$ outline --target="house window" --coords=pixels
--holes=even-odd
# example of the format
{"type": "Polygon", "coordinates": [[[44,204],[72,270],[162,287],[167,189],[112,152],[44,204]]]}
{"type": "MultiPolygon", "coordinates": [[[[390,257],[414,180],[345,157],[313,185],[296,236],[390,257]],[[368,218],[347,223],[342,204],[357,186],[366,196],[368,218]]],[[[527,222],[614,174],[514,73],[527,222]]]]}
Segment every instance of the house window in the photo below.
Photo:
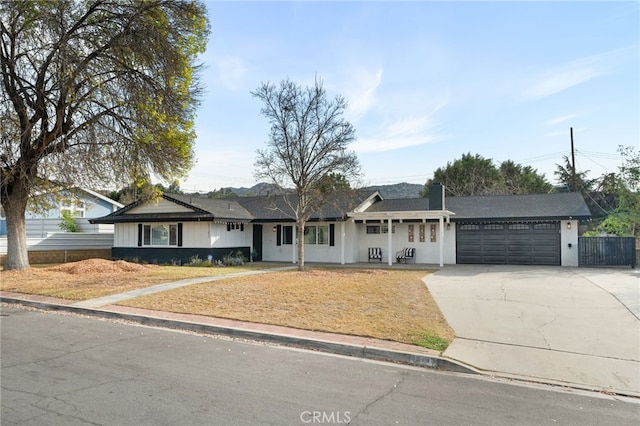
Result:
{"type": "Polygon", "coordinates": [[[530,229],[529,224],[515,223],[517,224],[509,224],[509,230],[528,230],[530,229]]]}
{"type": "MultiPolygon", "coordinates": [[[[385,225],[367,225],[366,229],[366,233],[369,234],[387,234],[388,232],[388,225],[384,224],[385,225]]],[[[395,233],[395,225],[393,225],[392,228],[392,233],[395,233]]]]}
{"type": "Polygon", "coordinates": [[[325,225],[323,226],[306,226],[304,233],[304,244],[325,245],[329,243],[329,227],[325,225]]]}
{"type": "Polygon", "coordinates": [[[504,229],[504,225],[502,224],[486,224],[484,227],[485,230],[502,230],[504,229]]]}
{"type": "Polygon", "coordinates": [[[461,224],[458,228],[462,231],[476,231],[480,230],[480,229],[479,225],[475,224],[461,224]]]}
{"type": "Polygon", "coordinates": [[[227,227],[227,231],[231,231],[235,230],[244,231],[244,223],[230,222],[228,222],[226,223],[227,227]]]}
{"type": "Polygon", "coordinates": [[[71,199],[66,199],[61,202],[60,211],[61,215],[66,212],[72,217],[80,218],[84,218],[86,209],[84,201],[71,199]]]}
{"type": "Polygon", "coordinates": [[[414,225],[408,225],[408,242],[414,242],[414,225]]]}
{"type": "Polygon", "coordinates": [[[533,225],[534,229],[539,230],[553,230],[557,229],[557,225],[554,223],[537,223],[533,225]]]}
{"type": "Polygon", "coordinates": [[[178,235],[178,228],[177,224],[157,224],[153,225],[143,225],[143,245],[148,246],[177,246],[178,242],[177,233],[178,235]]]}
{"type": "Polygon", "coordinates": [[[420,242],[425,242],[425,226],[426,225],[422,224],[420,225],[419,226],[419,238],[420,242]]]}

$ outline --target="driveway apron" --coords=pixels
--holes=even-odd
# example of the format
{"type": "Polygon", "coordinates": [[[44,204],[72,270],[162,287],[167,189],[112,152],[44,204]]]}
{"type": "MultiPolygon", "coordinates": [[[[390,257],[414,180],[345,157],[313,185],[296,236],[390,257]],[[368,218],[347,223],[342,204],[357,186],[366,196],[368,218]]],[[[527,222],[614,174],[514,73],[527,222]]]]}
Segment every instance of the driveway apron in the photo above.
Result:
{"type": "Polygon", "coordinates": [[[620,269],[594,270],[582,268],[468,265],[449,266],[423,279],[454,331],[456,338],[445,352],[444,356],[496,374],[630,395],[640,396],[640,276],[637,271],[620,269]]]}

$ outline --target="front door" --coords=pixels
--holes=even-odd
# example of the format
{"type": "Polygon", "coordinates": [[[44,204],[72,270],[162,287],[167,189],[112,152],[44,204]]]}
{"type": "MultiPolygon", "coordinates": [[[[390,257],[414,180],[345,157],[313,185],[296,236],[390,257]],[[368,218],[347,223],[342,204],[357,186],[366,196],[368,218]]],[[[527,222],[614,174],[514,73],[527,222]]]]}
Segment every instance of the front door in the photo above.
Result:
{"type": "Polygon", "coordinates": [[[263,226],[260,224],[253,224],[253,246],[254,254],[253,261],[262,261],[262,240],[263,226]]]}

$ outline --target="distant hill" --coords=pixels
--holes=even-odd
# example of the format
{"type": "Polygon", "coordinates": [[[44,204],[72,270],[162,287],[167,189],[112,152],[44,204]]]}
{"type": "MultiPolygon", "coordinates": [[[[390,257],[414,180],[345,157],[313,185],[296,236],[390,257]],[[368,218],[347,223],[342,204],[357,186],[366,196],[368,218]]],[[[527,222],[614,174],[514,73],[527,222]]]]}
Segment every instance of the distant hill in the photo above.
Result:
{"type": "Polygon", "coordinates": [[[402,182],[404,183],[385,185],[371,186],[366,188],[372,191],[378,190],[383,198],[389,199],[410,198],[419,198],[424,186],[419,184],[412,184],[402,182]]]}
{"type": "MultiPolygon", "coordinates": [[[[383,197],[388,199],[409,198],[419,198],[424,185],[405,183],[371,186],[365,188],[370,192],[379,191],[383,197]]],[[[273,185],[266,183],[259,183],[249,188],[245,187],[236,188],[234,187],[225,187],[215,191],[217,197],[241,196],[250,196],[267,195],[269,192],[273,194],[278,192],[273,185]]]]}

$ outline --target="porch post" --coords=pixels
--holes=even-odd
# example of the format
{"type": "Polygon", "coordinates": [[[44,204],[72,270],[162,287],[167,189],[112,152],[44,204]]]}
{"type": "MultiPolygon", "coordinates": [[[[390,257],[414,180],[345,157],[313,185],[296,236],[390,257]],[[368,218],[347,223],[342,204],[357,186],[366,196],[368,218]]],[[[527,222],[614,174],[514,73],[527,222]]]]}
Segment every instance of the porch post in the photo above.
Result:
{"type": "Polygon", "coordinates": [[[341,240],[341,264],[344,265],[345,263],[345,222],[343,221],[342,220],[340,228],[341,240]]]}
{"type": "Polygon", "coordinates": [[[387,250],[388,254],[388,265],[392,267],[392,220],[390,217],[388,220],[388,246],[387,250]]]}
{"type": "Polygon", "coordinates": [[[444,253],[443,255],[444,247],[444,216],[440,216],[439,219],[439,266],[442,267],[444,266],[444,253]]]}

